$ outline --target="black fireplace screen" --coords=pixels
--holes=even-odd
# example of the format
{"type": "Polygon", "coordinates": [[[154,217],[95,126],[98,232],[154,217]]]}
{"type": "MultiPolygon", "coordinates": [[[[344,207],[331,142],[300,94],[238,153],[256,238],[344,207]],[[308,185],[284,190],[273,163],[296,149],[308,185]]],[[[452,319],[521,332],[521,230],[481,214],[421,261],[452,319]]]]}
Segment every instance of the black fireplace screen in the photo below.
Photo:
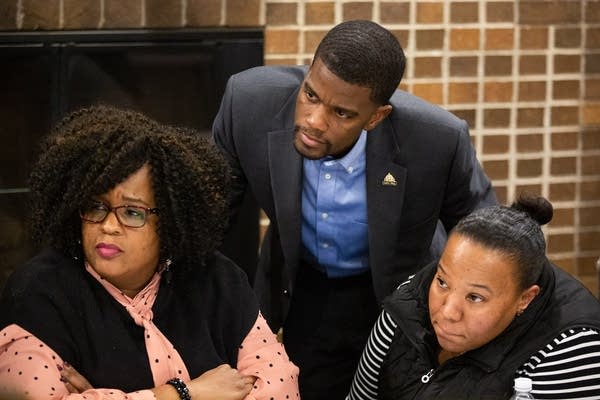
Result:
{"type": "MultiPolygon", "coordinates": [[[[0,75],[2,83],[0,93],[0,288],[11,271],[38,250],[26,233],[27,180],[40,138],[67,112],[88,105],[102,103],[141,111],[161,122],[190,127],[208,135],[228,77],[241,70],[263,64],[263,31],[258,29],[225,29],[221,30],[163,30],[24,32],[0,32],[0,75]]],[[[238,220],[222,250],[244,268],[252,279],[258,245],[258,209],[249,193],[238,220]]]]}

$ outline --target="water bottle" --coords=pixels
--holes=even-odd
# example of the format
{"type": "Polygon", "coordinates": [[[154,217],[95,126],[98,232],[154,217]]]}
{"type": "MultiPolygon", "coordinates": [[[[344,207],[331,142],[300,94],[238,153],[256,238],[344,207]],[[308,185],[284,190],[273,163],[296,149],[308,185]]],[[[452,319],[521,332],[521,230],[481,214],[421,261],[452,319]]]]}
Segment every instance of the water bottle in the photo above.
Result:
{"type": "Polygon", "coordinates": [[[532,387],[532,382],[530,378],[523,377],[519,377],[514,379],[514,393],[509,400],[518,400],[535,399],[531,393],[532,387]]]}

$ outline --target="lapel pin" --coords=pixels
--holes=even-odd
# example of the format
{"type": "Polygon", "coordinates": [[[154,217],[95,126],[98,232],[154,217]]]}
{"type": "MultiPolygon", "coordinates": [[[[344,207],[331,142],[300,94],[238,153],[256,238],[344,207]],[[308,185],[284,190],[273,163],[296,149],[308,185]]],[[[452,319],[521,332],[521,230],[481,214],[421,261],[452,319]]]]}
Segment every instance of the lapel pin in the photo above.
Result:
{"type": "Polygon", "coordinates": [[[387,173],[382,182],[382,185],[387,186],[396,186],[397,184],[397,183],[394,177],[391,173],[387,173]]]}

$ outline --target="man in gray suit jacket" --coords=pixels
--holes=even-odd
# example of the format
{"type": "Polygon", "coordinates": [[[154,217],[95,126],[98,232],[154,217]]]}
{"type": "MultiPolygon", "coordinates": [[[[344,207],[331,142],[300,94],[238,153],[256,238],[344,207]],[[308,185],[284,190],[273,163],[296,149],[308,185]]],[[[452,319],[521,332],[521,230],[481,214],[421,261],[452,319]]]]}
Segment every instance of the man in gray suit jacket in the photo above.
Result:
{"type": "Polygon", "coordinates": [[[300,387],[302,399],[343,399],[348,390],[363,347],[379,311],[381,300],[433,257],[431,247],[439,220],[448,231],[463,217],[476,208],[497,202],[490,183],[482,170],[470,142],[467,124],[447,111],[397,89],[405,67],[405,57],[397,39],[387,30],[370,21],[348,21],[333,28],[320,43],[310,67],[258,67],[233,76],[229,80],[213,129],[214,140],[231,164],[234,175],[232,209],[238,207],[245,190],[250,189],[271,222],[262,245],[254,287],[264,314],[274,331],[283,326],[283,340],[290,357],[300,368],[300,387]]]}

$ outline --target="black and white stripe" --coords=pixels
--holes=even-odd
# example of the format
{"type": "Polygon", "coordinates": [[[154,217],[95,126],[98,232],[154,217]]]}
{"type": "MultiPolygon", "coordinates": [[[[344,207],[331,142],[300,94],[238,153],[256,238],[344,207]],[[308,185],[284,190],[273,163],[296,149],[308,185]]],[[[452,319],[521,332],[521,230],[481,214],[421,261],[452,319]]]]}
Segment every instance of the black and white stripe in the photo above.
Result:
{"type": "MultiPolygon", "coordinates": [[[[600,400],[600,333],[594,330],[586,328],[576,328],[563,332],[530,358],[527,363],[516,371],[516,376],[526,376],[531,378],[533,383],[533,394],[536,400],[549,399],[557,399],[600,400]]],[[[378,392],[378,382],[379,372],[384,358],[391,344],[397,325],[388,313],[383,311],[375,324],[360,361],[347,400],[376,400],[378,392]]]]}

